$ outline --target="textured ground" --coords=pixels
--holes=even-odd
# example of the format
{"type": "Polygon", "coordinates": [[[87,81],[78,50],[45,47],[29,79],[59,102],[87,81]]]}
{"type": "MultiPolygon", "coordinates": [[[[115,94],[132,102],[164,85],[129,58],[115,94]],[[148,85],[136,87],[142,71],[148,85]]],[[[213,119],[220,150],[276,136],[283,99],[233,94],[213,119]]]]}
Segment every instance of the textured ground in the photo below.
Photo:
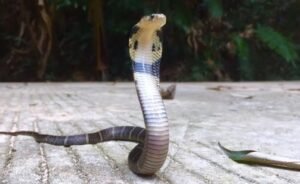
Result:
{"type": "MultiPolygon", "coordinates": [[[[226,146],[233,149],[253,149],[268,153],[300,159],[300,83],[293,83],[190,83],[177,85],[177,92],[175,100],[165,101],[169,117],[171,139],[169,156],[164,166],[154,177],[142,178],[133,174],[127,167],[127,157],[129,152],[135,144],[123,142],[109,142],[95,145],[73,146],[68,148],[36,143],[32,138],[23,136],[13,137],[0,135],[0,183],[70,183],[74,184],[87,183],[137,184],[150,183],[182,184],[205,183],[300,183],[300,172],[238,164],[226,158],[217,146],[219,140],[226,146]]],[[[43,133],[60,134],[74,134],[94,131],[108,127],[119,125],[136,125],[143,126],[143,120],[133,83],[37,83],[33,84],[9,83],[0,83],[0,130],[35,130],[43,133]]]]}

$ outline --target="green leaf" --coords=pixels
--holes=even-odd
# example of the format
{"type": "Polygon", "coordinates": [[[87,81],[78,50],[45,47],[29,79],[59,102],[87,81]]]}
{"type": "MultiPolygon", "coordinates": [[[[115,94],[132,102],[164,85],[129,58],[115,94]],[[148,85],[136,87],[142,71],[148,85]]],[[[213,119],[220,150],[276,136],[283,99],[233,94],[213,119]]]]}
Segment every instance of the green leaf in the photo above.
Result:
{"type": "Polygon", "coordinates": [[[234,151],[228,149],[221,145],[222,144],[218,142],[218,145],[225,154],[231,159],[237,162],[241,162],[244,161],[245,158],[247,154],[254,152],[256,151],[250,150],[234,151]]]}
{"type": "Polygon", "coordinates": [[[234,44],[235,42],[236,50],[239,59],[240,65],[239,70],[240,68],[241,74],[241,79],[252,80],[253,80],[253,69],[249,59],[250,57],[250,51],[249,46],[246,40],[238,35],[234,35],[233,38],[234,44]]]}
{"type": "Polygon", "coordinates": [[[249,48],[247,42],[246,43],[245,39],[241,38],[239,35],[235,35],[233,38],[234,42],[236,46],[238,57],[243,60],[248,60],[249,58],[249,48]]]}
{"type": "Polygon", "coordinates": [[[219,146],[224,153],[231,159],[235,161],[240,163],[253,164],[266,166],[273,167],[288,169],[295,170],[300,170],[300,160],[288,158],[286,157],[277,156],[269,154],[259,152],[252,150],[247,150],[233,151],[226,148],[219,143],[218,144],[219,146]]]}
{"type": "Polygon", "coordinates": [[[290,41],[284,36],[279,32],[276,31],[272,28],[268,26],[266,26],[258,25],[256,31],[257,37],[272,50],[276,52],[277,54],[281,56],[288,62],[292,64],[294,64],[294,61],[299,58],[299,57],[295,48],[294,44],[290,41]]]}

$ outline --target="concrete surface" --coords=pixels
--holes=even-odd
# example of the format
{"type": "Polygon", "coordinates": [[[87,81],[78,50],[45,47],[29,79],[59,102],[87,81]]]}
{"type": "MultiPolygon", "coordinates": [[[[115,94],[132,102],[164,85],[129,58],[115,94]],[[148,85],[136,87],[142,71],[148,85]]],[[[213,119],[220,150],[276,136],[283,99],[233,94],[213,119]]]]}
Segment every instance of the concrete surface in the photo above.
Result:
{"type": "MultiPolygon", "coordinates": [[[[0,182],[13,184],[28,183],[48,183],[52,184],[63,183],[77,184],[84,183],[139,184],[150,183],[160,184],[227,183],[300,183],[300,172],[265,167],[244,165],[233,162],[224,155],[217,146],[218,141],[231,149],[254,149],[262,152],[300,159],[300,83],[177,83],[177,92],[175,100],[165,101],[169,117],[171,139],[169,156],[164,166],[155,176],[148,178],[142,178],[133,174],[127,167],[127,157],[129,152],[135,144],[124,142],[109,142],[95,145],[73,146],[68,148],[36,143],[32,138],[24,136],[12,137],[0,135],[0,182]]],[[[35,130],[43,133],[58,134],[74,134],[93,131],[117,125],[134,125],[143,126],[143,120],[133,83],[31,83],[27,84],[17,83],[0,83],[0,130],[35,130]]]]}

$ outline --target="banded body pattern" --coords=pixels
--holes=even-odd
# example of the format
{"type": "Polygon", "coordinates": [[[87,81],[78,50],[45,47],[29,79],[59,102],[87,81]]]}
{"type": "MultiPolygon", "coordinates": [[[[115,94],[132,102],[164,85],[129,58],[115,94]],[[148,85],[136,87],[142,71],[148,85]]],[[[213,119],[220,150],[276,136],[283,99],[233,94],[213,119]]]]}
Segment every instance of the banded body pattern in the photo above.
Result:
{"type": "Polygon", "coordinates": [[[144,175],[151,175],[161,168],[167,156],[169,144],[169,130],[167,116],[163,102],[160,94],[159,83],[159,68],[162,51],[162,44],[160,34],[160,29],[166,22],[166,17],[162,14],[153,14],[148,16],[144,16],[134,27],[129,42],[129,51],[132,62],[136,88],[143,115],[146,128],[126,126],[122,126],[109,128],[92,133],[67,136],[61,136],[42,134],[32,131],[0,132],[0,134],[13,135],[11,136],[23,135],[32,136],[38,142],[65,146],[89,144],[94,144],[106,141],[116,140],[136,142],[139,144],[129,153],[129,167],[134,173],[144,175]]]}
{"type": "Polygon", "coordinates": [[[41,134],[37,132],[31,131],[4,132],[0,132],[0,134],[10,135],[14,136],[21,135],[30,136],[34,138],[38,143],[45,143],[59,146],[63,146],[67,147],[73,145],[98,144],[97,143],[109,141],[113,140],[128,141],[140,143],[143,143],[145,136],[145,129],[140,127],[126,126],[117,126],[119,127],[114,127],[101,130],[97,132],[87,134],[83,134],[66,136],[59,136],[55,135],[41,134]]]}
{"type": "Polygon", "coordinates": [[[144,145],[139,145],[132,151],[129,157],[129,166],[135,173],[148,174],[154,173],[157,170],[163,165],[167,155],[169,143],[169,131],[167,115],[165,109],[159,90],[159,64],[162,53],[162,45],[160,35],[160,30],[166,21],[165,15],[156,14],[151,16],[145,17],[133,28],[133,32],[129,42],[130,55],[133,63],[134,77],[139,101],[143,112],[146,130],[144,145]],[[139,148],[143,146],[143,150],[139,148]]]}

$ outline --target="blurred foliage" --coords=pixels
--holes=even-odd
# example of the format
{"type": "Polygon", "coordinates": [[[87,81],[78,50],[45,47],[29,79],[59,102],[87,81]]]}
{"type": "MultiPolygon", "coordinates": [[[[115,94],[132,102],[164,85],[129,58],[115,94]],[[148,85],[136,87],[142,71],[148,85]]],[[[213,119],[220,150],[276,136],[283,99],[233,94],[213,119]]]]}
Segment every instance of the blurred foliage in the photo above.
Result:
{"type": "Polygon", "coordinates": [[[257,35],[261,41],[265,43],[269,48],[273,50],[278,54],[282,56],[287,62],[290,62],[294,63],[295,60],[298,59],[298,55],[293,44],[282,35],[271,28],[272,27],[262,26],[258,25],[256,31],[257,35]]]}
{"type": "Polygon", "coordinates": [[[154,1],[146,0],[110,0],[106,1],[96,0],[23,0],[18,1],[0,0],[0,81],[32,81],[41,80],[62,81],[111,80],[122,81],[131,80],[132,76],[130,60],[128,56],[128,38],[131,28],[143,15],[158,12],[166,14],[168,21],[164,29],[164,49],[161,74],[162,80],[191,81],[199,81],[210,80],[217,81],[266,80],[293,80],[300,79],[299,48],[300,34],[296,27],[300,22],[300,2],[296,0],[200,0],[191,0],[187,1],[175,0],[154,1]]]}

